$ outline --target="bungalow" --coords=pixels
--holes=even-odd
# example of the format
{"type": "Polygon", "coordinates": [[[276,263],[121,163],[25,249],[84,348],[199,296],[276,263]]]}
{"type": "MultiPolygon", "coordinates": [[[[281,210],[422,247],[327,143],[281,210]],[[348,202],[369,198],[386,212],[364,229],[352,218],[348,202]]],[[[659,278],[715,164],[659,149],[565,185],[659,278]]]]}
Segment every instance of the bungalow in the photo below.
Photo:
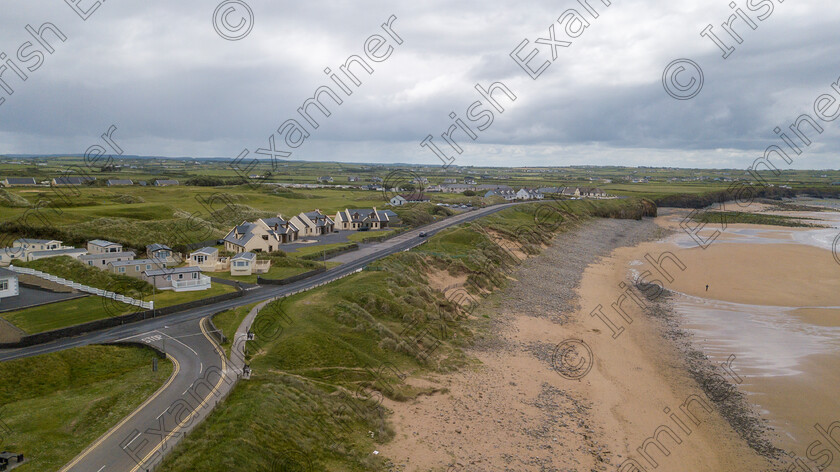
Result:
{"type": "Polygon", "coordinates": [[[76,259],[78,259],[82,256],[87,254],[86,249],[76,248],[64,248],[64,249],[41,251],[35,251],[28,253],[27,258],[28,261],[32,261],[40,259],[55,257],[66,256],[76,259]]]}
{"type": "Polygon", "coordinates": [[[330,183],[334,182],[334,179],[332,177],[328,176],[323,176],[318,178],[318,182],[326,183],[330,183]]]}
{"type": "Polygon", "coordinates": [[[565,187],[562,191],[562,195],[564,196],[575,197],[580,197],[581,195],[580,188],[574,187],[565,187]]]}
{"type": "Polygon", "coordinates": [[[143,280],[143,275],[145,271],[156,270],[166,268],[159,265],[159,261],[148,259],[138,259],[134,260],[112,261],[107,263],[107,270],[112,273],[120,275],[125,275],[143,280]]]}
{"type": "Polygon", "coordinates": [[[355,176],[349,176],[348,178],[348,182],[359,182],[360,180],[360,178],[355,176]]]}
{"type": "Polygon", "coordinates": [[[87,249],[90,254],[118,253],[123,251],[123,247],[121,244],[110,242],[111,241],[99,240],[90,240],[87,245],[87,249]]]}
{"type": "Polygon", "coordinates": [[[200,268],[196,267],[182,267],[180,268],[172,268],[147,270],[143,272],[143,280],[147,281],[158,289],[163,290],[172,290],[176,292],[207,290],[211,287],[211,278],[202,274],[200,268]]]}
{"type": "Polygon", "coordinates": [[[335,227],[335,223],[329,216],[325,215],[317,210],[311,212],[301,213],[290,220],[290,223],[301,231],[300,236],[315,236],[327,234],[334,232],[335,227]]]}
{"type": "Polygon", "coordinates": [[[521,188],[516,194],[516,198],[520,200],[542,200],[545,196],[537,190],[531,189],[521,188]]]}
{"type": "Polygon", "coordinates": [[[607,196],[606,192],[599,188],[586,188],[581,190],[581,195],[585,196],[598,198],[602,198],[607,196]]]}
{"type": "Polygon", "coordinates": [[[484,196],[486,198],[497,196],[504,198],[507,201],[514,201],[517,197],[517,193],[511,189],[510,190],[500,189],[498,190],[491,190],[487,192],[484,196]]]}
{"type": "Polygon", "coordinates": [[[26,254],[33,251],[50,251],[62,249],[66,249],[66,247],[62,246],[62,241],[54,240],[32,239],[23,238],[15,241],[14,240],[13,247],[18,248],[22,248],[26,254]]]}
{"type": "Polygon", "coordinates": [[[19,295],[19,290],[18,277],[17,273],[7,269],[0,268],[0,299],[19,295]]]}
{"type": "Polygon", "coordinates": [[[256,254],[249,252],[245,252],[236,255],[231,258],[230,273],[233,276],[249,276],[255,274],[267,273],[270,267],[271,261],[257,261],[256,254]]]}
{"type": "Polygon", "coordinates": [[[167,186],[176,186],[180,185],[178,180],[157,180],[154,182],[154,186],[160,187],[167,186]]]}
{"type": "Polygon", "coordinates": [[[106,182],[107,186],[111,187],[112,186],[129,186],[133,185],[133,181],[128,179],[111,179],[106,182]]]}
{"type": "Polygon", "coordinates": [[[443,184],[441,186],[442,192],[447,193],[462,193],[466,191],[475,191],[476,189],[475,185],[457,184],[443,184]]]}
{"type": "Polygon", "coordinates": [[[198,267],[203,271],[210,272],[220,272],[228,269],[230,265],[230,261],[229,258],[220,258],[218,249],[211,247],[206,247],[190,253],[188,261],[188,265],[198,267]]]}
{"type": "Polygon", "coordinates": [[[175,265],[179,262],[175,252],[172,249],[165,245],[156,243],[146,247],[146,254],[147,258],[158,261],[161,264],[165,266],[171,265],[175,265]]]}
{"type": "Polygon", "coordinates": [[[126,252],[119,252],[109,253],[91,254],[83,255],[78,258],[79,261],[89,266],[95,267],[106,270],[108,262],[116,262],[130,260],[134,260],[136,254],[131,251],[126,252]]]}
{"type": "Polygon", "coordinates": [[[37,185],[36,179],[32,178],[8,178],[2,181],[5,187],[24,186],[33,186],[37,185]]]}
{"type": "Polygon", "coordinates": [[[537,191],[544,194],[558,194],[562,192],[562,188],[558,187],[545,187],[537,189],[537,191]]]}
{"type": "Polygon", "coordinates": [[[347,230],[359,230],[380,229],[387,228],[389,223],[389,218],[384,212],[376,210],[375,207],[371,209],[347,209],[338,212],[334,221],[338,229],[347,230]]]}
{"type": "Polygon", "coordinates": [[[76,186],[83,185],[89,182],[95,181],[97,179],[93,177],[60,177],[51,179],[51,186],[76,186]]]}
{"type": "Polygon", "coordinates": [[[390,200],[390,204],[394,206],[400,206],[404,205],[408,203],[417,203],[430,202],[430,199],[422,193],[405,194],[401,195],[397,195],[390,200]]]}

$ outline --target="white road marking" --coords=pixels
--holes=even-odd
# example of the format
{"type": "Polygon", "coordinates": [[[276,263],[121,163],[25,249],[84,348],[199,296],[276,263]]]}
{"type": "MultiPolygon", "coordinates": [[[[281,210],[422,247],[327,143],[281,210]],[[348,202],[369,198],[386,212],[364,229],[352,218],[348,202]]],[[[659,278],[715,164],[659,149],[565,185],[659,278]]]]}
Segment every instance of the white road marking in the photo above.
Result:
{"type": "Polygon", "coordinates": [[[138,433],[130,442],[125,445],[124,450],[126,446],[127,447],[135,440],[142,435],[141,434],[139,431],[138,433]]]}

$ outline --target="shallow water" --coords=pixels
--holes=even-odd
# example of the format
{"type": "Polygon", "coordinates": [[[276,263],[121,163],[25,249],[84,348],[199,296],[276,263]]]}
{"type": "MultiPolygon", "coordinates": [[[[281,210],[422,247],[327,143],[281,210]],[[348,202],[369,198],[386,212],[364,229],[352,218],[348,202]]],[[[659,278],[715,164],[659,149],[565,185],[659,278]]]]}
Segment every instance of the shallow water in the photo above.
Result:
{"type": "MultiPolygon", "coordinates": [[[[673,299],[673,306],[685,329],[691,334],[694,346],[708,356],[713,363],[719,365],[734,356],[733,366],[737,376],[729,379],[746,395],[774,431],[773,441],[778,447],[804,458],[809,445],[822,438],[815,429],[816,423],[826,427],[840,418],[840,306],[812,306],[806,287],[801,294],[800,307],[741,304],[676,293],[673,299]]],[[[760,228],[728,227],[713,244],[783,244],[806,245],[837,252],[840,232],[840,212],[785,212],[780,214],[810,218],[831,228],[806,228],[768,227],[760,228]]],[[[683,248],[697,247],[697,243],[687,234],[680,232],[666,239],[683,248]]],[[[840,200],[809,200],[796,203],[840,208],[840,200]]],[[[840,450],[835,450],[833,463],[825,470],[840,470],[840,450]]],[[[708,225],[702,236],[722,228],[708,225]]],[[[785,286],[777,287],[767,286],[768,291],[787,290],[785,286]]]]}

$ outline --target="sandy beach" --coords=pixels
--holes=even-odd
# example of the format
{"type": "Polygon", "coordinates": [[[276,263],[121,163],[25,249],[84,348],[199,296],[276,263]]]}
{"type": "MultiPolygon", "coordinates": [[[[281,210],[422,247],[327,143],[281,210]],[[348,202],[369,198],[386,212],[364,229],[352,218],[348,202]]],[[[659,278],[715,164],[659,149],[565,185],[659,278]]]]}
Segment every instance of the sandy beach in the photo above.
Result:
{"type": "Polygon", "coordinates": [[[562,235],[539,256],[526,261],[511,276],[515,281],[486,300],[475,317],[490,316],[486,336],[466,353],[478,361],[470,370],[409,380],[444,387],[446,392],[407,403],[388,402],[397,437],[382,449],[400,471],[458,470],[481,471],[530,470],[539,471],[644,470],[705,471],[784,470],[815,441],[814,423],[831,424],[837,403],[840,321],[838,317],[840,269],[827,249],[797,242],[802,229],[730,224],[720,241],[705,249],[688,245],[678,223],[687,212],[672,210],[647,221],[595,220],[562,235]],[[568,375],[557,347],[569,340],[577,340],[572,362],[588,366],[584,376],[568,375]],[[631,288],[638,275],[650,270],[669,292],[654,292],[650,286],[631,288]],[[736,395],[721,397],[726,388],[709,384],[711,377],[724,379],[736,395]],[[793,453],[795,457],[781,457],[775,447],[793,453]]]}

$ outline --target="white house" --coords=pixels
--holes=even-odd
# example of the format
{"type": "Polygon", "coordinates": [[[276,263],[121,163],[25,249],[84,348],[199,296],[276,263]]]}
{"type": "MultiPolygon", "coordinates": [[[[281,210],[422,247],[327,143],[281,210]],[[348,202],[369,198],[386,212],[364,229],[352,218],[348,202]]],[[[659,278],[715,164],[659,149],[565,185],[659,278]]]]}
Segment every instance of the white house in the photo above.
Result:
{"type": "Polygon", "coordinates": [[[90,254],[94,254],[117,253],[123,251],[123,247],[121,244],[115,243],[109,241],[101,240],[93,240],[88,242],[87,249],[90,254]]]}
{"type": "Polygon", "coordinates": [[[7,269],[0,268],[0,299],[11,297],[19,295],[19,287],[17,274],[7,269]]]}
{"type": "Polygon", "coordinates": [[[256,258],[256,254],[249,252],[244,252],[231,257],[230,272],[232,276],[249,276],[253,274],[259,274],[268,272],[270,265],[270,260],[258,261],[256,258]]]}
{"type": "Polygon", "coordinates": [[[543,194],[536,190],[523,188],[516,193],[516,198],[520,200],[541,200],[544,198],[543,194]]]}
{"type": "Polygon", "coordinates": [[[180,268],[171,268],[155,270],[146,270],[143,274],[143,279],[161,290],[172,290],[176,292],[208,290],[211,286],[211,281],[210,277],[203,275],[199,267],[182,267],[180,268]]]}

